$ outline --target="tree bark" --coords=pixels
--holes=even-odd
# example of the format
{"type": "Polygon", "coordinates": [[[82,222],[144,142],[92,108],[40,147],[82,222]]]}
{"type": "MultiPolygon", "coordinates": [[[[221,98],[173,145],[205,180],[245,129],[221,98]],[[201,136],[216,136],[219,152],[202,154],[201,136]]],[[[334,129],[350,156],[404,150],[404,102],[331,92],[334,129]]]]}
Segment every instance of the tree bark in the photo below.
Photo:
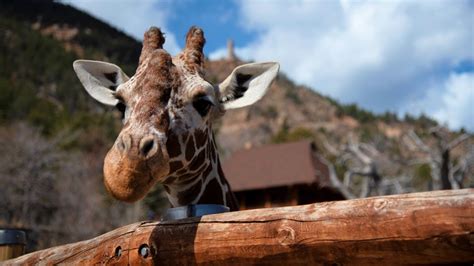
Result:
{"type": "Polygon", "coordinates": [[[441,155],[442,161],[440,169],[440,173],[442,184],[442,189],[452,189],[452,187],[450,179],[450,150],[447,149],[442,151],[441,155]]]}
{"type": "Polygon", "coordinates": [[[24,264],[132,264],[157,264],[172,265],[212,264],[217,265],[278,264],[293,265],[299,263],[330,265],[350,264],[354,265],[385,264],[393,265],[418,264],[466,263],[474,262],[473,236],[474,232],[474,189],[439,191],[314,204],[301,206],[252,210],[219,214],[167,222],[144,222],[123,227],[91,240],[48,249],[25,255],[14,260],[7,261],[5,265],[24,264]]]}

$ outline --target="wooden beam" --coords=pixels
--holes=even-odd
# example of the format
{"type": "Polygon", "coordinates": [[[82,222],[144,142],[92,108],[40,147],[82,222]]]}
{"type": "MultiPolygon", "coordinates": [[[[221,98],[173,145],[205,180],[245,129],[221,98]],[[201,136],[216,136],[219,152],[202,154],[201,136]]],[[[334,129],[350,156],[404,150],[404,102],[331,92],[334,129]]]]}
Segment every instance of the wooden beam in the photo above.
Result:
{"type": "Polygon", "coordinates": [[[6,265],[27,264],[97,264],[108,263],[133,264],[222,264],[252,264],[259,263],[292,265],[296,263],[327,264],[421,264],[474,262],[474,189],[463,189],[379,197],[313,204],[301,206],[251,210],[214,215],[167,222],[145,222],[129,225],[90,240],[48,249],[25,255],[14,260],[7,261],[6,265]],[[150,247],[148,254],[146,246],[150,247]]]}

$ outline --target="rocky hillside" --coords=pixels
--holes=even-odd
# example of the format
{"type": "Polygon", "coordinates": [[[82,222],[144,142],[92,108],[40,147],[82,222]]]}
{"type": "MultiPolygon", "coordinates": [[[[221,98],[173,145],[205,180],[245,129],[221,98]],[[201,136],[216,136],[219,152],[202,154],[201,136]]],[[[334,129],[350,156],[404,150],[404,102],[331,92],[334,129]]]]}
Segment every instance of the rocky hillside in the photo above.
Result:
{"type": "MultiPolygon", "coordinates": [[[[85,94],[71,69],[71,64],[77,57],[110,61],[123,67],[126,73],[133,73],[141,47],[139,42],[97,19],[72,7],[51,1],[2,1],[0,5],[0,46],[2,67],[0,71],[0,121],[7,123],[14,121],[25,121],[39,128],[47,135],[53,135],[66,129],[76,133],[77,137],[64,145],[79,148],[94,149],[98,146],[107,146],[113,139],[120,125],[110,110],[98,105],[85,94]]],[[[306,138],[313,139],[324,155],[338,165],[337,158],[346,153],[348,148],[362,145],[369,146],[377,161],[379,174],[386,176],[413,176],[421,162],[430,163],[434,157],[439,157],[441,145],[462,136],[464,132],[452,132],[440,126],[433,120],[425,116],[416,117],[406,116],[403,120],[389,112],[377,115],[353,105],[342,105],[333,99],[321,95],[310,88],[297,85],[282,72],[265,97],[259,102],[251,107],[230,111],[216,126],[221,152],[225,158],[235,150],[271,143],[290,141],[306,138]]],[[[215,82],[223,80],[235,66],[243,63],[233,56],[229,59],[207,62],[207,78],[215,82]]],[[[472,137],[452,150],[452,157],[460,160],[471,151],[472,137]]],[[[353,166],[343,162],[341,173],[353,166]]],[[[358,162],[359,166],[368,164],[358,162]]]]}
{"type": "MultiPolygon", "coordinates": [[[[447,167],[454,169],[450,174],[452,179],[462,180],[460,186],[464,187],[474,185],[474,181],[472,177],[474,160],[473,140],[472,135],[463,131],[453,132],[439,125],[433,120],[423,115],[419,117],[406,116],[401,120],[393,113],[375,114],[364,110],[353,104],[343,106],[333,99],[321,95],[309,88],[297,85],[282,73],[261,101],[250,107],[229,111],[216,127],[221,153],[226,157],[236,150],[249,148],[265,144],[308,139],[313,140],[322,154],[334,164],[338,177],[342,180],[350,174],[363,179],[363,176],[382,178],[386,181],[379,192],[372,191],[367,194],[394,193],[441,188],[439,173],[443,163],[442,154],[448,152],[451,157],[447,167]],[[403,188],[398,190],[393,187],[399,185],[403,188]]],[[[213,81],[223,80],[237,65],[245,63],[232,58],[208,62],[207,66],[209,79],[213,81]]],[[[357,187],[362,184],[352,184],[357,187]]]]}
{"type": "MultiPolygon", "coordinates": [[[[108,61],[121,66],[129,75],[134,72],[141,47],[139,42],[94,17],[68,6],[52,1],[22,1],[6,0],[0,2],[0,134],[3,140],[2,147],[6,151],[0,154],[0,187],[10,188],[0,196],[0,226],[20,226],[29,228],[37,233],[40,247],[88,238],[121,225],[144,218],[146,211],[160,211],[162,202],[159,188],[144,200],[146,204],[124,205],[110,199],[103,191],[101,165],[105,152],[115,138],[120,126],[118,115],[112,108],[103,107],[86,95],[72,69],[72,63],[77,57],[108,61]],[[61,216],[84,218],[86,231],[65,227],[61,216]],[[74,216],[69,215],[71,210],[77,210],[74,216]],[[35,199],[24,195],[39,195],[35,199]],[[87,224],[94,219],[95,225],[87,224]]],[[[363,196],[453,187],[474,186],[474,141],[471,134],[450,131],[425,116],[399,119],[391,113],[377,115],[353,105],[343,105],[306,87],[297,85],[281,73],[264,98],[252,107],[229,111],[216,125],[216,129],[220,151],[224,158],[237,150],[266,144],[308,139],[314,140],[320,152],[334,168],[337,178],[353,190],[354,196],[363,196]],[[444,183],[443,174],[447,176],[448,184],[444,183]]],[[[235,58],[206,62],[207,79],[216,82],[221,81],[238,65],[244,63],[235,58]]]]}
{"type": "Polygon", "coordinates": [[[157,194],[149,208],[140,203],[131,205],[112,200],[104,190],[102,183],[102,163],[106,150],[115,138],[121,123],[112,110],[97,104],[87,96],[72,69],[72,61],[81,57],[114,62],[122,66],[129,73],[133,73],[142,46],[139,42],[87,14],[68,6],[50,1],[7,1],[0,1],[0,145],[0,188],[0,227],[16,227],[28,229],[28,251],[93,237],[122,225],[145,219],[148,209],[159,210],[163,202],[157,194]]]}

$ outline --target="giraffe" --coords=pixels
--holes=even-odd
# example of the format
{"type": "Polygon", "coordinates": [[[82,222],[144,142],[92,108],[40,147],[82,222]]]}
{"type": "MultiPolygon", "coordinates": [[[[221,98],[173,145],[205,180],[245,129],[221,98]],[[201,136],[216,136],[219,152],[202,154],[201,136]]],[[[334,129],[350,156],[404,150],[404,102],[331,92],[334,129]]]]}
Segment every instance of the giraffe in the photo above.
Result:
{"type": "Polygon", "coordinates": [[[164,35],[158,27],[152,27],[145,33],[138,66],[134,75],[130,78],[116,65],[104,62],[87,60],[75,60],[73,67],[80,81],[89,95],[102,104],[114,106],[122,112],[122,120],[123,126],[115,142],[105,157],[103,170],[105,186],[111,195],[122,201],[133,202],[143,198],[157,181],[164,186],[169,201],[173,207],[185,206],[191,204],[218,204],[228,206],[231,211],[238,210],[238,204],[223,173],[211,124],[229,109],[238,108],[253,104],[263,96],[278,72],[279,64],[275,62],[253,63],[237,66],[221,84],[212,84],[203,78],[204,58],[203,49],[205,42],[203,30],[194,26],[187,32],[185,48],[177,55],[173,57],[163,49],[164,35]]]}

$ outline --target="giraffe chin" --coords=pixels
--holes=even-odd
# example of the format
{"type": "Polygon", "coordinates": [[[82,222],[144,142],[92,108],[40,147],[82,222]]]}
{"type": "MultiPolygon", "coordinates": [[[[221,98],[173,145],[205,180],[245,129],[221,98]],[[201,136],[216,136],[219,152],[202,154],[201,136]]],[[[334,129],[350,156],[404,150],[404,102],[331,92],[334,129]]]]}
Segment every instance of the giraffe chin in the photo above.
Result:
{"type": "Polygon", "coordinates": [[[156,182],[166,177],[169,171],[169,165],[161,156],[152,157],[146,160],[137,157],[121,156],[116,150],[111,149],[104,160],[104,183],[106,188],[113,197],[119,200],[127,202],[134,202],[139,200],[146,196],[146,195],[156,182]]]}

